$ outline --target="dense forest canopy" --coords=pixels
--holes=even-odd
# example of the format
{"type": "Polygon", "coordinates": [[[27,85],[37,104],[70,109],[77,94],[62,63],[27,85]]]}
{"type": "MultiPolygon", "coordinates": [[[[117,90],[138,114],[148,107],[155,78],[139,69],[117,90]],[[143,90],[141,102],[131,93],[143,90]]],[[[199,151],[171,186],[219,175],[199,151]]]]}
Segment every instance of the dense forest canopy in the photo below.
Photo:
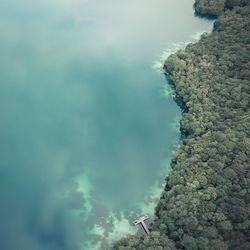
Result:
{"type": "Polygon", "coordinates": [[[186,106],[181,121],[181,130],[186,136],[181,146],[172,159],[171,168],[164,191],[155,211],[155,220],[152,232],[139,238],[135,236],[129,236],[114,244],[113,249],[226,249],[250,249],[250,180],[249,163],[250,142],[249,138],[250,122],[249,102],[250,98],[250,9],[249,0],[196,0],[195,6],[197,13],[217,16],[214,26],[214,31],[210,34],[203,34],[199,42],[194,44],[189,44],[185,49],[171,55],[165,62],[165,70],[173,85],[177,98],[182,99],[186,106]]]}

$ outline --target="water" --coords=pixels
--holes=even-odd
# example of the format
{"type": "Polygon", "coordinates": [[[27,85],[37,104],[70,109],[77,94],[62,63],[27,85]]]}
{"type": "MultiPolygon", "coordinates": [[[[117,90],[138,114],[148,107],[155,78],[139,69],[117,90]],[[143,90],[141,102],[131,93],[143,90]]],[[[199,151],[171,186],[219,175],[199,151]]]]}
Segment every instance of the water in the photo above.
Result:
{"type": "Polygon", "coordinates": [[[154,62],[158,60],[165,49],[175,48],[177,43],[191,40],[193,36],[205,30],[212,30],[212,21],[196,18],[192,8],[193,0],[126,0],[89,1],[85,0],[0,0],[0,28],[1,32],[0,47],[0,215],[0,248],[5,250],[22,249],[28,250],[67,249],[104,249],[115,240],[122,236],[137,231],[130,223],[138,216],[147,213],[152,216],[155,203],[159,197],[172,153],[180,135],[177,124],[180,117],[180,110],[164,88],[165,78],[153,68],[154,62]]]}

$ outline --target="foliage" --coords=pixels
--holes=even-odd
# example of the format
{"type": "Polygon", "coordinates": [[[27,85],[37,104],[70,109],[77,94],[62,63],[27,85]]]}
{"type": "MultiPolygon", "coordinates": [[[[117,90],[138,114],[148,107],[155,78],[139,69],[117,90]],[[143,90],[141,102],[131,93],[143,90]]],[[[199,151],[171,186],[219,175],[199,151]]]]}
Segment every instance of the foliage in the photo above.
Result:
{"type": "Polygon", "coordinates": [[[173,157],[170,171],[165,189],[155,211],[156,215],[153,232],[149,235],[138,238],[131,236],[121,240],[114,245],[113,249],[250,249],[250,178],[249,165],[250,142],[249,137],[250,131],[250,114],[249,109],[250,87],[250,7],[246,0],[233,0],[221,1],[197,0],[196,10],[204,14],[220,15],[214,25],[214,31],[210,34],[203,34],[199,42],[195,44],[189,44],[186,48],[170,56],[165,63],[165,69],[171,78],[177,98],[182,99],[186,106],[181,121],[181,129],[186,135],[183,144],[173,157]],[[228,7],[233,9],[224,9],[228,7]]]}
{"type": "Polygon", "coordinates": [[[196,13],[197,12],[201,14],[212,15],[219,16],[223,11],[225,6],[226,0],[195,0],[196,13]]]}

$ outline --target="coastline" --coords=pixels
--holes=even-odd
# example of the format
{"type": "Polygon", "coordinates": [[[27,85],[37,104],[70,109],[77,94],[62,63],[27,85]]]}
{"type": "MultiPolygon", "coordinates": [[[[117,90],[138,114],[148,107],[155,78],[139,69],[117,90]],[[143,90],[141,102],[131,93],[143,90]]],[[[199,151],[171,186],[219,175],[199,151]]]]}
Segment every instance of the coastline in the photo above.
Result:
{"type": "MultiPolygon", "coordinates": [[[[184,49],[173,54],[165,61],[164,68],[168,82],[174,89],[175,97],[184,112],[180,121],[183,145],[177,151],[172,159],[171,170],[166,179],[166,186],[156,210],[156,218],[153,230],[150,235],[139,238],[132,236],[122,239],[115,244],[113,249],[148,249],[153,246],[159,249],[236,249],[240,247],[247,250],[250,245],[247,240],[247,231],[250,225],[245,222],[249,220],[247,209],[249,201],[249,185],[246,179],[248,175],[246,161],[242,155],[246,155],[247,143],[244,138],[249,135],[242,130],[238,132],[239,128],[225,120],[225,111],[214,105],[216,101],[208,91],[216,91],[215,85],[226,89],[237,88],[237,86],[228,86],[227,79],[236,79],[246,85],[247,77],[238,75],[239,70],[244,68],[244,64],[236,69],[232,76],[226,71],[223,78],[223,82],[218,86],[219,75],[213,65],[223,70],[224,65],[219,61],[221,56],[219,50],[232,52],[230,43],[224,37],[223,31],[226,30],[234,39],[237,34],[235,30],[236,25],[232,25],[233,32],[227,29],[225,20],[234,20],[241,17],[240,22],[245,23],[249,14],[249,6],[245,1],[224,4],[222,9],[222,1],[218,1],[220,6],[219,10],[214,11],[216,6],[212,6],[209,11],[205,8],[201,11],[202,16],[209,14],[218,16],[212,33],[203,35],[197,44],[190,44],[184,49]],[[215,38],[225,43],[225,49],[218,46],[218,50],[207,49],[215,38]],[[243,161],[238,164],[228,161],[233,157],[243,161]],[[233,153],[229,150],[241,146],[239,151],[233,153]],[[235,207],[235,212],[228,210],[228,205],[235,207]],[[241,211],[241,219],[236,218],[237,211],[241,211]],[[232,193],[236,195],[238,204],[235,203],[232,193]],[[208,71],[216,73],[208,75],[208,71]],[[198,62],[193,63],[196,59],[195,54],[198,62]],[[212,86],[210,82],[216,82],[212,86]],[[231,141],[230,137],[236,138],[231,141]],[[220,152],[222,146],[224,151],[220,152]],[[244,181],[242,185],[239,180],[244,181]],[[205,78],[209,78],[209,83],[205,78]],[[232,132],[232,127],[236,132],[232,132]],[[224,125],[225,121],[229,124],[224,125]]],[[[230,120],[238,119],[241,123],[248,114],[243,100],[239,100],[242,104],[237,107],[230,103],[230,94],[226,100],[227,104],[232,111],[240,109],[241,115],[232,114],[230,120]]],[[[249,42],[243,36],[238,40],[243,46],[249,42]]],[[[206,2],[202,0],[194,7],[201,9],[206,2]]]]}

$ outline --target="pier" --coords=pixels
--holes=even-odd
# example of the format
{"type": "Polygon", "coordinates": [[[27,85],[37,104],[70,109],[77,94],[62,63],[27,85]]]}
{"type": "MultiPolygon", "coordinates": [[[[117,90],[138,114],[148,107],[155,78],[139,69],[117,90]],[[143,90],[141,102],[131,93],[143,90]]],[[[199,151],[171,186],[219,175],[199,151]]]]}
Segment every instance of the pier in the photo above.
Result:
{"type": "Polygon", "coordinates": [[[141,224],[144,230],[147,234],[150,234],[150,232],[147,226],[144,221],[150,218],[146,215],[143,216],[133,222],[134,226],[135,225],[141,224]]]}

